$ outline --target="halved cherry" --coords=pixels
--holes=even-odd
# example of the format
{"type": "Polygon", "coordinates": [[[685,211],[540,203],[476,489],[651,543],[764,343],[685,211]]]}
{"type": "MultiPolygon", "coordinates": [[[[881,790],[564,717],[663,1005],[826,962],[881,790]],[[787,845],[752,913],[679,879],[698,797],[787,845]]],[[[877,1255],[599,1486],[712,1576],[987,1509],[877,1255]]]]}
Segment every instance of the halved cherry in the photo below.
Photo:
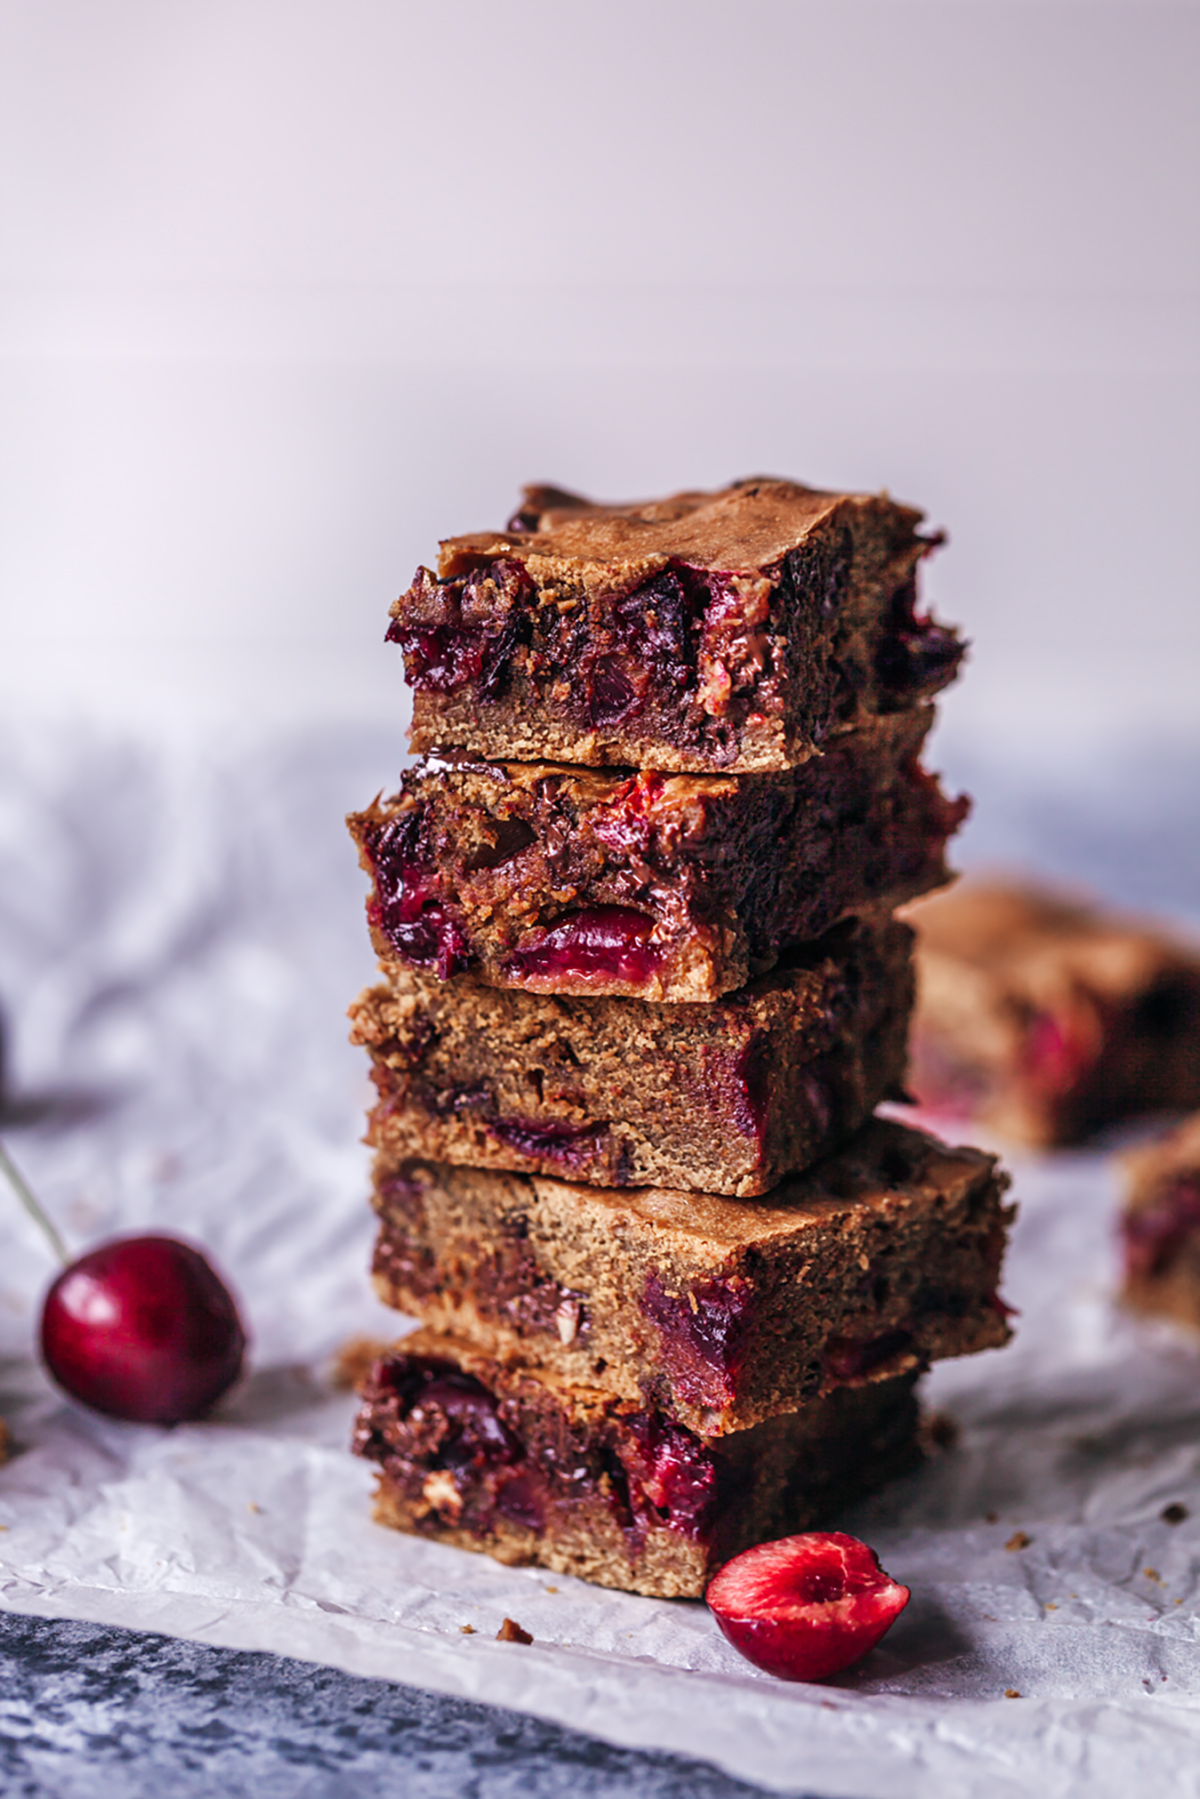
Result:
{"type": "Polygon", "coordinates": [[[910,1600],[910,1590],[883,1572],[874,1551],[857,1539],[840,1532],[812,1532],[758,1545],[731,1559],[707,1587],[706,1599],[724,1635],[747,1659],[768,1673],[790,1680],[818,1680],[848,1668],[875,1646],[910,1600]]]}

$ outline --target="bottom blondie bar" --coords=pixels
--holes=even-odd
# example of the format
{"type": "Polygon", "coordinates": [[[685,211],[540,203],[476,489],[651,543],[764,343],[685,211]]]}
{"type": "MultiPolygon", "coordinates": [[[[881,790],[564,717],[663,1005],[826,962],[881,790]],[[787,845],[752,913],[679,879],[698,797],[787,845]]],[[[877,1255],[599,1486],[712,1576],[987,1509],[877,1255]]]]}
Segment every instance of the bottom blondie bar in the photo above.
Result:
{"type": "Polygon", "coordinates": [[[375,1516],[381,1523],[453,1546],[486,1552],[507,1565],[534,1564],[601,1584],[659,1597],[699,1597],[719,1565],[752,1544],[828,1522],[844,1506],[919,1460],[914,1373],[861,1388],[840,1389],[798,1411],[716,1440],[708,1440],[650,1408],[482,1354],[461,1340],[423,1328],[374,1365],[366,1380],[353,1444],[356,1453],[380,1465],[375,1516]]]}

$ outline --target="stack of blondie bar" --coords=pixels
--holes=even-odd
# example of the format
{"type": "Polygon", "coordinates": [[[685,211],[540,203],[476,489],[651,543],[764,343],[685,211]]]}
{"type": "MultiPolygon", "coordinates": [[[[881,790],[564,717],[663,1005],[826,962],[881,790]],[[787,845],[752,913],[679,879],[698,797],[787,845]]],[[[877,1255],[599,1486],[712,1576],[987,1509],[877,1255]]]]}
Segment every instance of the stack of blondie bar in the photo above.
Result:
{"type": "Polygon", "coordinates": [[[1009,1332],[997,1287],[1009,1212],[995,1161],[874,1116],[878,1102],[901,1091],[912,997],[911,934],[893,908],[947,880],[943,849],[965,812],[919,764],[935,693],[955,675],[962,646],[916,608],[920,514],[882,497],[827,493],[761,478],[646,505],[597,506],[555,489],[532,488],[506,530],[449,540],[392,611],[414,697],[413,764],[395,793],[350,820],[372,886],[367,910],[382,977],[353,1006],[354,1036],[372,1055],[376,1286],[385,1301],[422,1322],[366,1379],[355,1448],[380,1466],[377,1517],[427,1537],[654,1595],[698,1595],[716,1566],[753,1542],[805,1528],[910,1464],[916,1452],[915,1380],[931,1360],[1003,1344],[1009,1332]]]}

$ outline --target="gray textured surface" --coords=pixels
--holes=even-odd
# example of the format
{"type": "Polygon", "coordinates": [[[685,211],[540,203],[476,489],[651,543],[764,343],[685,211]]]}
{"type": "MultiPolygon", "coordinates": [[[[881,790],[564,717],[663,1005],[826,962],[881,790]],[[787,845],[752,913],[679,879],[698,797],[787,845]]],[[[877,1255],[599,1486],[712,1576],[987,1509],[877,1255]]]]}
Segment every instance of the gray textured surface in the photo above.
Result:
{"type": "Polygon", "coordinates": [[[0,1790],[6,1799],[148,1799],[152,1795],[268,1799],[277,1795],[364,1799],[397,1793],[419,1799],[507,1799],[520,1793],[528,1799],[601,1799],[739,1799],[760,1792],[699,1762],[614,1748],[589,1737],[511,1712],[366,1679],[270,1655],[233,1652],[142,1633],[0,1614],[0,1790]]]}

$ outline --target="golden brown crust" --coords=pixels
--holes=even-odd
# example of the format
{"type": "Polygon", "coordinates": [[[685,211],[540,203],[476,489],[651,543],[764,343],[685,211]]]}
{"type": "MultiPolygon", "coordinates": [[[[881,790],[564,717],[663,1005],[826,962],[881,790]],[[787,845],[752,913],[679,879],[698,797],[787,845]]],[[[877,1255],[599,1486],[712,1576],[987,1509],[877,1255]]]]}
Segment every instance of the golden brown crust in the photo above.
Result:
{"type": "Polygon", "coordinates": [[[468,534],[443,541],[438,572],[444,577],[515,551],[525,560],[540,559],[548,576],[587,574],[594,569],[607,586],[615,579],[639,580],[677,558],[711,570],[757,573],[773,568],[823,526],[865,513],[886,514],[911,535],[923,519],[919,510],[897,505],[886,496],[826,492],[776,477],[751,477],[719,490],[683,492],[662,500],[607,505],[557,493],[558,505],[539,506],[540,488],[526,488],[527,502],[537,514],[537,528],[533,531],[468,534]]]}

